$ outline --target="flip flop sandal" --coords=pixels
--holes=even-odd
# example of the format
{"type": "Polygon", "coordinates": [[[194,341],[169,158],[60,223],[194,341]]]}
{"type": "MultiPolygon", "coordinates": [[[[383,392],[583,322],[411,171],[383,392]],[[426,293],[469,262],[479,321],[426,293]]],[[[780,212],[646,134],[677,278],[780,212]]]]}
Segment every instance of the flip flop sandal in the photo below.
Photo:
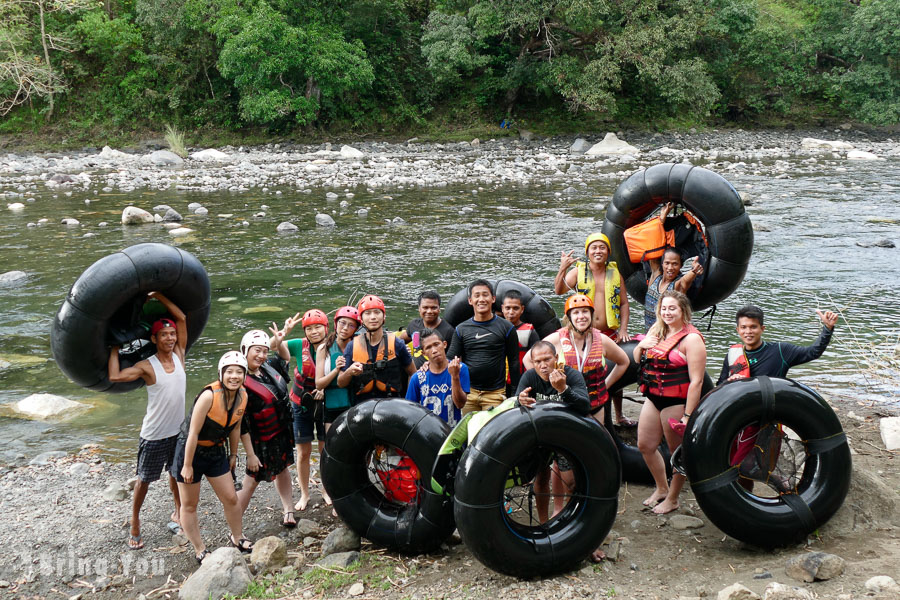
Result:
{"type": "Polygon", "coordinates": [[[283,527],[290,529],[296,527],[297,523],[296,524],[294,513],[292,512],[285,512],[283,518],[283,524],[282,522],[283,527]]]}
{"type": "Polygon", "coordinates": [[[251,553],[253,548],[253,543],[248,539],[244,537],[240,538],[236,543],[231,535],[229,539],[232,546],[236,548],[242,553],[251,553]]]}
{"type": "Polygon", "coordinates": [[[204,549],[203,551],[196,555],[195,554],[195,558],[199,564],[203,565],[202,564],[203,561],[210,553],[208,549],[204,549]]]}
{"type": "Polygon", "coordinates": [[[127,545],[130,550],[138,550],[143,549],[144,545],[142,541],[142,534],[138,534],[137,536],[129,535],[129,540],[127,545]]]}
{"type": "Polygon", "coordinates": [[[168,530],[174,535],[182,535],[183,531],[182,527],[177,523],[173,521],[167,523],[168,530]]]}

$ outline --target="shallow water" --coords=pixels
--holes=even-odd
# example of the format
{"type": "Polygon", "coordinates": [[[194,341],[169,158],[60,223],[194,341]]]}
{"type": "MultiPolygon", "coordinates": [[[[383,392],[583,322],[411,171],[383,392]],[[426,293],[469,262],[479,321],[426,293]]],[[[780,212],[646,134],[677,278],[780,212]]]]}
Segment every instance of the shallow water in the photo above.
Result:
{"type": "MultiPolygon", "coordinates": [[[[224,350],[236,347],[243,333],[316,306],[330,311],[366,293],[378,293],[388,305],[388,326],[397,328],[415,316],[415,300],[421,289],[435,288],[447,299],[474,277],[518,279],[549,298],[558,311],[563,300],[550,296],[561,250],[580,249],[586,234],[601,227],[603,215],[594,205],[607,202],[623,177],[592,178],[574,194],[562,191],[577,182],[577,175],[570,181],[556,179],[545,185],[478,186],[453,184],[441,189],[338,189],[339,199],[327,202],[324,188],[305,195],[290,187],[213,194],[177,191],[102,192],[97,185],[70,194],[40,187],[24,213],[7,213],[0,226],[0,272],[17,269],[30,274],[22,285],[0,287],[0,358],[14,364],[0,371],[0,407],[36,392],[52,393],[96,405],[93,409],[64,423],[39,423],[0,413],[0,459],[58,449],[70,450],[88,442],[98,442],[132,458],[147,399],[143,390],[113,396],[87,391],[68,382],[50,358],[48,330],[71,284],[88,265],[109,253],[143,241],[174,243],[198,256],[208,270],[214,295],[210,322],[188,357],[188,400],[215,376],[214,363],[224,350]],[[166,203],[185,215],[185,224],[197,233],[175,242],[161,225],[119,226],[122,208],[130,203],[147,208],[166,203]],[[315,227],[316,210],[333,213],[337,228],[315,227]],[[287,219],[301,227],[297,235],[279,236],[274,227],[287,219]],[[188,214],[187,203],[200,202],[211,211],[206,218],[188,214]],[[83,227],[56,225],[62,216],[78,218],[83,227]],[[26,229],[26,222],[48,217],[48,225],[26,229]],[[23,355],[39,362],[17,369],[23,355]],[[384,222],[398,215],[408,222],[404,226],[384,222]],[[269,207],[264,218],[253,217],[263,204],[269,207]],[[371,210],[366,218],[354,212],[363,205],[371,210]],[[262,312],[248,312],[255,307],[271,307],[262,312]]],[[[742,303],[754,302],[766,309],[766,339],[810,344],[821,329],[814,308],[841,308],[837,335],[823,359],[792,369],[791,375],[826,394],[861,402],[897,403],[898,366],[878,357],[897,356],[900,296],[891,281],[899,250],[856,246],[886,238],[900,241],[897,161],[871,162],[823,161],[813,166],[789,159],[785,167],[763,166],[759,175],[721,171],[738,190],[748,192],[754,204],[748,208],[757,231],[753,259],[741,288],[719,307],[707,336],[710,374],[715,380],[728,345],[734,341],[732,315],[742,303]]],[[[631,334],[642,321],[641,306],[633,304],[631,334]]]]}

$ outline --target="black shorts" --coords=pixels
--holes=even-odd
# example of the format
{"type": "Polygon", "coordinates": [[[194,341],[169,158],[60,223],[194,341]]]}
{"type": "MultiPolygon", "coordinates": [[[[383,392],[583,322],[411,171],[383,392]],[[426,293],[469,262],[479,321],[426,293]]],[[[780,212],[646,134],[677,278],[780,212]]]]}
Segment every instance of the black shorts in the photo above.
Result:
{"type": "MultiPolygon", "coordinates": [[[[209,447],[197,446],[192,463],[193,469],[193,479],[192,484],[200,483],[202,477],[212,478],[221,476],[230,472],[230,467],[228,455],[224,445],[209,447]]],[[[181,475],[181,470],[184,465],[185,453],[185,445],[184,441],[179,441],[175,453],[175,457],[170,472],[177,482],[186,483],[181,475]]]]}
{"type": "Polygon", "coordinates": [[[661,412],[665,409],[673,406],[686,405],[686,398],[669,397],[661,396],[649,393],[645,395],[657,410],[661,412]]]}
{"type": "Polygon", "coordinates": [[[177,434],[171,437],[155,440],[139,439],[139,444],[137,458],[136,474],[142,482],[147,483],[159,480],[163,470],[169,471],[173,462],[178,438],[177,434]]]}
{"type": "Polygon", "coordinates": [[[311,443],[314,438],[320,441],[324,441],[325,437],[324,401],[316,401],[305,399],[301,405],[292,402],[294,435],[295,444],[311,443]]]}

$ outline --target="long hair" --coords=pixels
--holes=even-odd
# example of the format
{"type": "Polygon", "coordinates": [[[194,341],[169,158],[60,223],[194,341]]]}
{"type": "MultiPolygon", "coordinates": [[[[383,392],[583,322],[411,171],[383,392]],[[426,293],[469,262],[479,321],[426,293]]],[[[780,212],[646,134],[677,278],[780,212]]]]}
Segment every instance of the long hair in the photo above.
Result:
{"type": "Polygon", "coordinates": [[[649,328],[648,335],[656,336],[660,340],[665,339],[669,332],[668,326],[664,323],[660,317],[660,310],[664,299],[669,298],[675,299],[682,311],[683,315],[683,320],[685,324],[690,323],[692,316],[692,310],[690,302],[685,294],[674,290],[668,290],[661,294],[657,303],[655,314],[656,314],[656,322],[649,328]]]}

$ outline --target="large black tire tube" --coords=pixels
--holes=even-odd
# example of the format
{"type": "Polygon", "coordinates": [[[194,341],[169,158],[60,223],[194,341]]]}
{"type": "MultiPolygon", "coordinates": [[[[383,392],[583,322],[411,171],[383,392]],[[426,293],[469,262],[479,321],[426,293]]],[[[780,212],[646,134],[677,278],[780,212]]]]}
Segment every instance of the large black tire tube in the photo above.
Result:
{"type": "Polygon", "coordinates": [[[765,548],[791,545],[805,540],[806,536],[826,522],[841,506],[849,489],[852,465],[849,447],[839,420],[829,405],[813,390],[792,380],[758,377],[724,383],[705,397],[687,425],[683,448],[685,469],[699,506],[714,524],[727,534],[743,542],[765,548]],[[759,497],[748,492],[739,485],[737,468],[729,465],[729,452],[736,435],[748,424],[780,422],[795,432],[804,442],[808,454],[801,477],[794,492],[770,498],[759,497]]]}
{"type": "Polygon", "coordinates": [[[610,239],[612,255],[624,280],[629,294],[643,305],[648,285],[641,263],[630,263],[624,237],[624,231],[644,220],[657,206],[671,201],[679,203],[691,211],[704,225],[709,249],[709,258],[696,291],[690,295],[694,310],[702,310],[721,302],[737,289],[744,277],[752,254],[753,242],[752,225],[738,193],[730,183],[718,174],[703,168],[682,164],[659,164],[634,174],[618,187],[607,210],[602,230],[610,239]]]}
{"type": "Polygon", "coordinates": [[[432,467],[438,452],[450,429],[445,422],[421,405],[402,399],[372,399],[345,411],[332,425],[327,435],[321,461],[322,483],[332,499],[339,517],[355,532],[377,544],[408,554],[427,552],[436,548],[454,531],[452,500],[430,490],[432,467]],[[367,454],[379,443],[389,444],[407,453],[419,470],[419,488],[416,502],[401,504],[387,499],[371,480],[367,465],[367,454]]]}
{"type": "MultiPolygon", "coordinates": [[[[561,323],[551,305],[541,296],[525,284],[512,280],[489,280],[494,287],[496,299],[493,311],[500,312],[504,294],[510,290],[519,291],[522,296],[524,307],[522,321],[532,324],[541,338],[545,337],[561,327],[561,323]]],[[[472,307],[468,303],[468,288],[464,288],[456,293],[449,301],[444,310],[443,318],[455,327],[464,321],[472,317],[474,313],[472,307]]]]}
{"type": "Polygon", "coordinates": [[[489,422],[464,452],[456,474],[454,512],[461,537],[474,556],[491,569],[517,577],[544,576],[571,570],[601,544],[615,520],[621,479],[621,470],[618,453],[608,433],[593,419],[581,417],[559,404],[545,404],[531,409],[517,408],[499,415],[489,422]],[[561,450],[570,458],[576,481],[576,489],[563,511],[541,527],[530,527],[512,522],[504,508],[504,488],[510,470],[532,454],[537,446],[561,450]]]}
{"type": "Polygon", "coordinates": [[[126,348],[120,356],[120,368],[129,367],[155,353],[156,347],[149,342],[148,324],[141,324],[143,307],[149,292],[160,291],[186,314],[189,348],[203,331],[210,312],[210,286],[207,273],[198,259],[186,251],[162,243],[142,243],[100,259],[86,269],[73,285],[56,315],[51,331],[51,347],[54,358],[64,374],[76,384],[89,389],[108,392],[126,392],[145,385],[142,379],[125,383],[111,383],[108,378],[109,347],[116,345],[126,348]]]}

